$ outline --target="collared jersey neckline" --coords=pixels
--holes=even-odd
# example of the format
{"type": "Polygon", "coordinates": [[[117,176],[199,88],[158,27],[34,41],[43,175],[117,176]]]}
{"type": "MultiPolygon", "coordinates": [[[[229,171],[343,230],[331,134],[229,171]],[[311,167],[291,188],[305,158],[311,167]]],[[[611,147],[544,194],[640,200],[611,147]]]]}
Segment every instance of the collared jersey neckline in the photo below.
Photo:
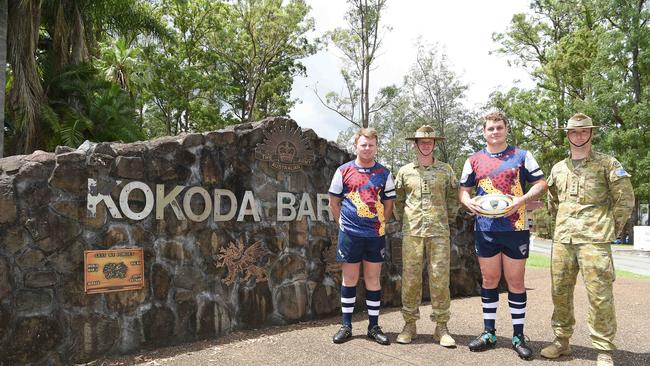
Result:
{"type": "Polygon", "coordinates": [[[361,173],[370,173],[376,168],[378,163],[375,161],[374,165],[371,167],[367,167],[369,168],[362,167],[356,164],[356,160],[353,161],[353,167],[354,165],[355,169],[361,173]]]}
{"type": "Polygon", "coordinates": [[[488,147],[483,148],[483,149],[487,155],[488,155],[492,158],[496,158],[501,156],[505,154],[507,152],[513,149],[514,148],[510,145],[508,145],[505,149],[499,152],[493,153],[490,152],[487,148],[488,147]]]}

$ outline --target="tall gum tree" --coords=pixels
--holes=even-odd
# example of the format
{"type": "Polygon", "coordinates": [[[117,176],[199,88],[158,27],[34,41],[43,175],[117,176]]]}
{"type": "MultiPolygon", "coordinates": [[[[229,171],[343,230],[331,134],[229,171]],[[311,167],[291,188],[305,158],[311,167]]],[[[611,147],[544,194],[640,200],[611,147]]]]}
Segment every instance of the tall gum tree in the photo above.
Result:
{"type": "Polygon", "coordinates": [[[145,128],[153,135],[209,130],[235,123],[253,121],[272,115],[287,115],[294,102],[289,95],[294,76],[307,72],[299,60],[314,53],[316,46],[305,37],[306,33],[313,29],[313,20],[308,17],[309,7],[301,0],[284,1],[276,0],[242,0],[233,2],[198,0],[191,2],[166,0],[161,2],[156,15],[168,21],[174,37],[173,41],[148,42],[142,53],[145,66],[144,89],[147,109],[144,114],[145,128]]]}
{"type": "Polygon", "coordinates": [[[410,100],[413,117],[418,127],[425,124],[432,125],[438,135],[447,137],[446,139],[438,142],[436,148],[436,154],[438,158],[455,166],[463,163],[469,150],[467,142],[477,130],[471,113],[463,104],[468,87],[453,70],[445,53],[440,50],[438,45],[428,45],[420,41],[416,46],[418,50],[415,61],[405,79],[405,83],[402,88],[410,100]]]}
{"type": "Polygon", "coordinates": [[[341,51],[343,55],[344,65],[341,70],[345,91],[340,93],[328,92],[323,99],[315,89],[315,93],[323,105],[358,127],[368,127],[371,119],[371,115],[386,107],[399,93],[395,86],[382,87],[371,104],[370,97],[370,90],[372,66],[377,57],[377,53],[382,43],[382,31],[389,29],[381,25],[382,15],[387,7],[387,0],[348,0],[348,9],[345,16],[348,28],[337,28],[325,34],[327,41],[341,51]]]}
{"type": "Polygon", "coordinates": [[[217,23],[208,39],[214,56],[212,61],[215,66],[224,68],[223,78],[226,88],[223,99],[228,107],[228,112],[234,115],[238,121],[247,122],[259,119],[269,115],[287,115],[294,103],[289,97],[294,76],[306,73],[306,69],[299,60],[315,53],[317,46],[306,39],[306,33],[314,29],[314,20],[308,16],[310,9],[303,0],[238,0],[225,7],[224,16],[217,23]]]}

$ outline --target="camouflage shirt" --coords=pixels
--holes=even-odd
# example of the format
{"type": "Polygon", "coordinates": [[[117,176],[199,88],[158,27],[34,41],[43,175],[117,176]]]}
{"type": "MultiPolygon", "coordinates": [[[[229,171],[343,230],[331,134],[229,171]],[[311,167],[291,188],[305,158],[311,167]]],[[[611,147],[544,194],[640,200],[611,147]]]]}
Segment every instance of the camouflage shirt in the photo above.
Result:
{"type": "Polygon", "coordinates": [[[608,243],[614,240],[622,231],[634,207],[634,194],[629,175],[615,158],[596,152],[592,151],[582,164],[575,168],[570,157],[554,165],[547,181],[549,188],[548,193],[548,209],[555,221],[554,241],[564,243],[580,244],[591,243],[608,243]]]}
{"type": "Polygon", "coordinates": [[[450,165],[436,160],[431,166],[425,167],[421,166],[416,162],[405,165],[398,172],[395,184],[397,195],[394,210],[396,218],[402,222],[402,232],[407,235],[424,237],[437,236],[446,237],[450,236],[449,223],[454,221],[459,206],[457,198],[457,192],[458,184],[454,173],[450,165]]]}

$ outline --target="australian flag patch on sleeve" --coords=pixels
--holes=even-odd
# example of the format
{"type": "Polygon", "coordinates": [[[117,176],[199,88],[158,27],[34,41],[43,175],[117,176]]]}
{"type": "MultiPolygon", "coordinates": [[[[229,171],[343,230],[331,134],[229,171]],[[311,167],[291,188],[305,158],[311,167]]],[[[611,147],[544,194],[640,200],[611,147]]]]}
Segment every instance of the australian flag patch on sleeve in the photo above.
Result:
{"type": "Polygon", "coordinates": [[[619,177],[629,177],[630,175],[626,172],[624,168],[623,169],[622,167],[615,170],[615,175],[619,177]]]}

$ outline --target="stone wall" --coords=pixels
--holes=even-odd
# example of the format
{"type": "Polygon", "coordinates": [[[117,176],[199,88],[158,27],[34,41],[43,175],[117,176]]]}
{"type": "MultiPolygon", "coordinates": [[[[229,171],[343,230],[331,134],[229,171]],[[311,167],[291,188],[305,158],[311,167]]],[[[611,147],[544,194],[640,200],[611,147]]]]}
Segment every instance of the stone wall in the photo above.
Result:
{"type": "MultiPolygon", "coordinates": [[[[277,118],[203,134],[194,134],[129,144],[113,143],[85,144],[78,149],[59,147],[54,154],[38,151],[30,155],[0,159],[0,365],[33,364],[68,364],[88,361],[109,354],[122,354],[145,348],[225,335],[235,329],[257,328],[273,324],[285,324],[339,313],[340,268],[334,261],[337,227],[319,208],[319,194],[326,194],[335,168],[352,158],[332,143],[318,137],[311,129],[301,130],[294,121],[277,118]],[[145,287],[141,290],[86,295],[84,291],[84,250],[134,248],[144,249],[145,287]],[[161,205],[160,198],[171,193],[175,186],[182,186],[178,199],[192,187],[202,187],[207,192],[231,192],[236,199],[235,217],[223,219],[233,206],[226,200],[205,219],[198,218],[212,205],[196,193],[183,203],[180,219],[173,204],[161,205]],[[152,191],[163,190],[153,210],[145,191],[135,189],[122,200],[123,188],[130,182],[140,182],[152,191]],[[292,208],[278,211],[278,191],[295,197],[292,208]],[[91,206],[89,197],[111,197],[91,206]],[[107,207],[110,200],[115,202],[118,217],[107,207]],[[132,213],[148,213],[141,218],[132,213]]],[[[471,220],[459,216],[452,232],[452,296],[476,295],[480,275],[472,247],[471,220]]],[[[397,224],[389,225],[388,256],[382,275],[385,305],[399,306],[401,242],[397,224]]],[[[361,295],[358,310],[365,309],[361,295]]]]}

